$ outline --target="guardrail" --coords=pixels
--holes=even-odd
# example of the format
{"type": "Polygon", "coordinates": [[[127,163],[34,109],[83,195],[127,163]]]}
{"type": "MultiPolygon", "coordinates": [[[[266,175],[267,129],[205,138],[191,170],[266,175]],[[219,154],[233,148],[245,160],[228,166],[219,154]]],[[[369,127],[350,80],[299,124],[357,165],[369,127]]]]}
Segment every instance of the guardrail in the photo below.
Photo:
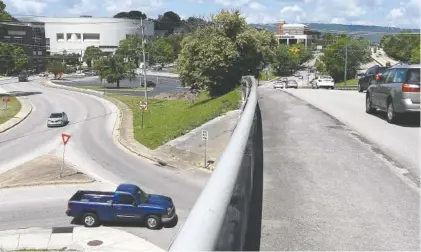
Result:
{"type": "Polygon", "coordinates": [[[191,211],[186,221],[177,234],[168,251],[257,251],[260,247],[262,204],[263,158],[262,121],[257,95],[257,83],[254,77],[246,76],[242,78],[243,101],[242,112],[236,127],[233,132],[227,147],[221,157],[220,161],[191,211]]]}

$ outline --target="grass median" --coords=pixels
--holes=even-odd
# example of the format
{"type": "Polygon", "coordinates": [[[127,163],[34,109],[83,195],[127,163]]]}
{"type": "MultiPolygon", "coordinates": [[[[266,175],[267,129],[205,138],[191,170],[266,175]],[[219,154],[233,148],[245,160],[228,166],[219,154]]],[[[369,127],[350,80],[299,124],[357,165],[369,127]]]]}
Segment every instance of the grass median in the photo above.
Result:
{"type": "MultiPolygon", "coordinates": [[[[109,90],[118,91],[144,91],[145,89],[146,88],[138,87],[119,87],[121,88],[113,87],[105,87],[105,88],[102,86],[76,86],[74,87],[85,89],[100,91],[105,91],[109,90]]],[[[148,91],[152,91],[153,89],[153,87],[148,87],[148,91]]]]}
{"type": "MultiPolygon", "coordinates": [[[[357,86],[358,84],[358,79],[351,79],[347,80],[347,86],[357,86]]],[[[336,86],[339,87],[344,87],[345,85],[345,83],[344,82],[343,82],[336,83],[336,86]]]]}
{"type": "Polygon", "coordinates": [[[10,97],[10,100],[7,104],[7,111],[6,108],[6,103],[2,101],[2,97],[0,97],[0,103],[1,101],[0,108],[0,124],[2,124],[14,117],[20,110],[21,108],[21,103],[14,97],[10,97]]]}
{"type": "Polygon", "coordinates": [[[137,96],[109,95],[120,100],[129,106],[133,113],[133,120],[134,136],[137,141],[151,149],[154,149],[167,142],[180,136],[212,119],[225,113],[231,110],[238,109],[240,100],[240,90],[236,89],[218,98],[212,99],[204,94],[200,94],[193,104],[190,100],[148,99],[148,109],[144,114],[144,129],[141,128],[141,112],[139,108],[139,103],[142,98],[137,96]]]}

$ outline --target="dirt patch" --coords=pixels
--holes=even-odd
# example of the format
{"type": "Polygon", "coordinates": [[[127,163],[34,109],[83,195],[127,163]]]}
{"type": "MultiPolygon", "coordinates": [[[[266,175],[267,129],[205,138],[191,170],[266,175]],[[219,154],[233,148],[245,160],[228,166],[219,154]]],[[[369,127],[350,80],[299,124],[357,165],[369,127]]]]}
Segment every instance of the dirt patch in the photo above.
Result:
{"type": "Polygon", "coordinates": [[[191,100],[197,97],[193,94],[189,92],[176,92],[174,93],[161,93],[153,97],[156,99],[177,100],[191,100]]]}
{"type": "Polygon", "coordinates": [[[92,182],[95,180],[76,170],[76,167],[66,161],[60,178],[60,171],[62,164],[62,159],[55,156],[45,155],[47,156],[42,156],[27,162],[15,168],[0,174],[0,188],[4,188],[28,186],[37,186],[55,184],[65,184],[88,183],[92,182]]]}

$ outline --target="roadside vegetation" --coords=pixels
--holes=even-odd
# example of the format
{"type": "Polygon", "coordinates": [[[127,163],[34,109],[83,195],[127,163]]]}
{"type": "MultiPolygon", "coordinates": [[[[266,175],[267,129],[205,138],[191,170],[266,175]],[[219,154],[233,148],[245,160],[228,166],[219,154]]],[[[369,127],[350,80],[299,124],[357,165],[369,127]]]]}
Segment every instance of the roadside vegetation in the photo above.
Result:
{"type": "Polygon", "coordinates": [[[137,96],[109,95],[122,101],[129,106],[133,114],[133,120],[134,136],[136,140],[150,149],[154,149],[167,142],[180,136],[212,119],[225,113],[231,110],[238,109],[240,100],[240,89],[235,89],[215,99],[204,93],[199,94],[197,98],[194,102],[188,99],[148,99],[148,108],[144,115],[144,129],[141,128],[141,112],[138,105],[142,98],[137,96]]]}
{"type": "Polygon", "coordinates": [[[20,110],[21,109],[21,105],[19,101],[14,97],[11,97],[10,102],[8,102],[7,110],[5,110],[5,103],[2,101],[0,101],[0,124],[2,124],[14,117],[20,110]]]}
{"type": "MultiPolygon", "coordinates": [[[[347,82],[347,86],[354,86],[358,85],[358,79],[354,78],[355,79],[348,79],[347,82]]],[[[340,87],[344,87],[345,85],[345,83],[343,82],[338,82],[340,83],[335,83],[335,86],[340,87]]]]}
{"type": "Polygon", "coordinates": [[[383,37],[380,42],[380,45],[386,53],[389,56],[399,61],[412,63],[413,64],[420,64],[420,39],[419,34],[411,34],[404,31],[394,36],[388,35],[383,37]]]}
{"type": "MultiPolygon", "coordinates": [[[[103,86],[75,86],[78,88],[93,90],[101,91],[112,90],[118,90],[125,91],[123,90],[134,91],[144,91],[145,89],[146,88],[138,87],[122,87],[118,88],[114,87],[107,87],[106,85],[105,89],[103,86]]],[[[148,87],[147,91],[152,91],[153,89],[152,87],[148,87]]]]}

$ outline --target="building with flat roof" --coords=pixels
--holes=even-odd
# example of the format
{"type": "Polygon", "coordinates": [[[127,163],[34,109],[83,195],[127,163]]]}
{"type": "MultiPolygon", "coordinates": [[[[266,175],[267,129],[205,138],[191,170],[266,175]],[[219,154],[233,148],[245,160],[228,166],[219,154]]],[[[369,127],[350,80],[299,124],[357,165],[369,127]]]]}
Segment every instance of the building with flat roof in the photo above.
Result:
{"type": "MultiPolygon", "coordinates": [[[[118,47],[120,41],[127,38],[130,35],[141,35],[140,20],[113,18],[99,18],[87,16],[79,17],[67,17],[63,18],[57,17],[34,17],[22,19],[22,21],[40,22],[45,23],[45,34],[47,46],[47,52],[51,54],[74,53],[83,55],[87,47],[92,46],[98,47],[105,52],[114,53],[118,47]]],[[[154,22],[149,20],[143,20],[145,39],[151,38],[154,34],[154,22]]]]}
{"type": "Polygon", "coordinates": [[[319,38],[320,33],[315,31],[310,30],[307,25],[303,24],[288,24],[284,21],[280,21],[278,25],[278,34],[276,34],[277,39],[280,44],[285,44],[290,45],[300,43],[304,43],[305,46],[311,45],[313,41],[319,38]]]}
{"type": "Polygon", "coordinates": [[[0,23],[0,42],[16,45],[21,45],[25,52],[28,57],[28,69],[29,71],[38,73],[44,71],[46,66],[47,61],[46,54],[46,47],[45,30],[44,23],[40,22],[14,22],[6,23],[0,23]]]}

